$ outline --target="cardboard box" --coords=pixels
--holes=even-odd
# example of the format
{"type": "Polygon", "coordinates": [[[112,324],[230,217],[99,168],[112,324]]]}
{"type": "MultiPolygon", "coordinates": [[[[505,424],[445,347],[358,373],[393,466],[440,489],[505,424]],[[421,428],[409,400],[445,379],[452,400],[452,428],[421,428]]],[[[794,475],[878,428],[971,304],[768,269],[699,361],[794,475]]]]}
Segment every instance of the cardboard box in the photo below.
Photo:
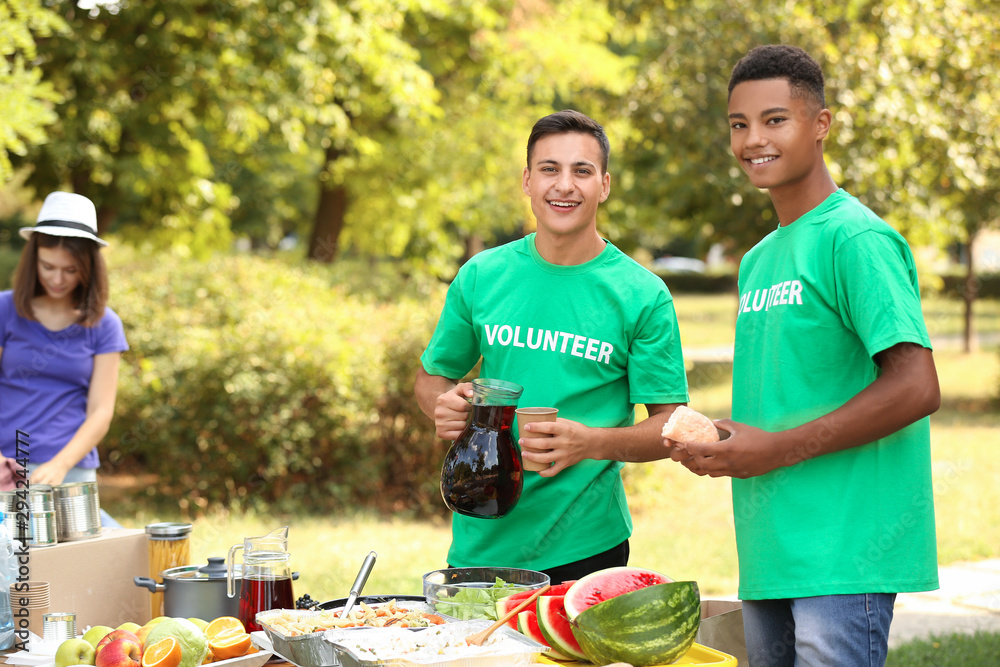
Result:
{"type": "Polygon", "coordinates": [[[701,599],[702,620],[694,642],[720,651],[736,658],[739,665],[744,665],[748,663],[747,656],[742,615],[742,603],[738,600],[721,600],[701,599]]]}
{"type": "Polygon", "coordinates": [[[82,632],[87,626],[104,625],[115,627],[129,621],[142,625],[150,619],[150,593],[148,589],[136,587],[133,576],[149,576],[147,535],[143,529],[105,529],[100,536],[42,547],[30,547],[28,554],[28,577],[32,580],[50,582],[50,612],[76,612],[77,631],[82,632]]]}

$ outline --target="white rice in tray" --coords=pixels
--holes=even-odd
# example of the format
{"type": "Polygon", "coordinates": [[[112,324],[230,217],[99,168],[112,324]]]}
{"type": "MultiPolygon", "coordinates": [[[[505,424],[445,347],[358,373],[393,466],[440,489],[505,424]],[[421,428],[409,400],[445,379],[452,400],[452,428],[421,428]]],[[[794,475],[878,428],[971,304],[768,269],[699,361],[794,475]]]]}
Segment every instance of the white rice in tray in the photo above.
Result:
{"type": "Polygon", "coordinates": [[[465,638],[489,627],[493,622],[486,620],[473,620],[452,623],[419,630],[408,630],[392,627],[382,628],[333,629],[325,631],[324,638],[340,652],[346,652],[363,664],[391,662],[398,664],[431,665],[462,664],[494,664],[489,658],[503,657],[501,664],[510,665],[531,663],[534,655],[545,652],[549,649],[503,626],[494,632],[482,646],[471,646],[466,643],[465,638]]]}

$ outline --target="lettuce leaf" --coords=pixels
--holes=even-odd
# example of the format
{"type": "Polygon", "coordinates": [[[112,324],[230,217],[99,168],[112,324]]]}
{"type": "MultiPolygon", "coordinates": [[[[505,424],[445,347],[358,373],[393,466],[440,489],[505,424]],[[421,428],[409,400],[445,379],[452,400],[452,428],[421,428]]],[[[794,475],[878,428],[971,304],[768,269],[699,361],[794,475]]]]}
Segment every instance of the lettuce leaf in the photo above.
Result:
{"type": "Polygon", "coordinates": [[[481,619],[497,620],[496,601],[502,598],[524,590],[524,586],[508,583],[498,577],[491,587],[462,586],[450,599],[436,601],[435,608],[437,612],[462,620],[481,619]]]}

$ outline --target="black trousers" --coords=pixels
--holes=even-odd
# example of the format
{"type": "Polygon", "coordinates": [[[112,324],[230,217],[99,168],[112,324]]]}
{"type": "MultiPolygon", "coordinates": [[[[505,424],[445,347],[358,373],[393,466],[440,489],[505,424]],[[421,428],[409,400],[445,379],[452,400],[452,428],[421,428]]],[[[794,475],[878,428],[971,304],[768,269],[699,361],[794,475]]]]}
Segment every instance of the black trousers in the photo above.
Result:
{"type": "MultiPolygon", "coordinates": [[[[588,574],[607,568],[627,565],[629,554],[629,544],[626,540],[617,546],[596,555],[567,564],[547,569],[541,571],[550,576],[550,584],[555,585],[567,581],[575,581],[588,574]]],[[[449,569],[454,566],[448,565],[449,569]]]]}
{"type": "Polygon", "coordinates": [[[553,585],[567,581],[577,580],[588,574],[607,568],[627,565],[629,556],[629,544],[627,539],[619,545],[599,554],[567,564],[547,569],[542,571],[549,576],[553,585]]]}

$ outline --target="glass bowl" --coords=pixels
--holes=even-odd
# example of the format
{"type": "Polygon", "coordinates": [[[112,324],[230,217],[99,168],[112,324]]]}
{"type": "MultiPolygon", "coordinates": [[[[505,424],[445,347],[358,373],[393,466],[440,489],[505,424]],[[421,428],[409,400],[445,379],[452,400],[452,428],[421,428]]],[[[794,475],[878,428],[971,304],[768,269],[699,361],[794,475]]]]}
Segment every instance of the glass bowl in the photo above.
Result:
{"type": "Polygon", "coordinates": [[[438,613],[462,620],[481,619],[497,620],[496,600],[520,592],[540,588],[551,582],[549,576],[541,572],[526,569],[493,567],[473,567],[469,568],[451,568],[433,571],[423,575],[423,592],[426,600],[438,613]]]}

